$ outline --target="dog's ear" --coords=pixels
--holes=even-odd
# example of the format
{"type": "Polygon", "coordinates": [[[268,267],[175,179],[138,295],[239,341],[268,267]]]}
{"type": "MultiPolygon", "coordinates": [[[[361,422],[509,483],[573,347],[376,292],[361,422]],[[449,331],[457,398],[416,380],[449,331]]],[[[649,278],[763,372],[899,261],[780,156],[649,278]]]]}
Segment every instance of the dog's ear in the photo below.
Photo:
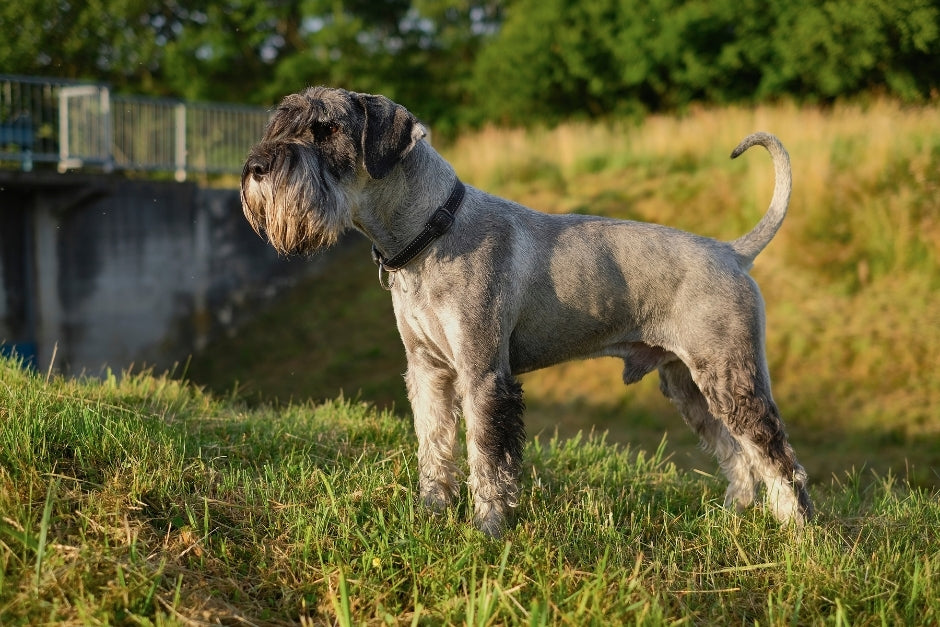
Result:
{"type": "Polygon", "coordinates": [[[383,96],[358,94],[359,101],[364,109],[364,118],[362,134],[362,151],[365,169],[374,180],[384,178],[414,147],[416,143],[426,135],[425,129],[408,110],[383,96]]]}

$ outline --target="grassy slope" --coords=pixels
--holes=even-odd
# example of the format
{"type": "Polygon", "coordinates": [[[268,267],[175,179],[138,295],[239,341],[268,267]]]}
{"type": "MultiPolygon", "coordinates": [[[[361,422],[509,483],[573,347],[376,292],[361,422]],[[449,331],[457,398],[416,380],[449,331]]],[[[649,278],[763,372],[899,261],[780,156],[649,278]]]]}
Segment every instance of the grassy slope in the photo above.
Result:
{"type": "MultiPolygon", "coordinates": [[[[777,399],[797,450],[812,477],[824,483],[855,468],[891,472],[925,486],[940,486],[940,380],[936,367],[940,354],[940,118],[935,107],[907,109],[876,101],[867,107],[848,106],[822,110],[785,106],[693,111],[683,118],[653,117],[640,126],[571,124],[549,131],[486,130],[441,149],[465,181],[546,211],[581,211],[660,222],[718,238],[733,239],[756,223],[769,201],[773,181],[768,156],[757,149],[732,162],[726,155],[745,134],[760,128],[778,133],[792,154],[795,184],[790,213],[781,232],[757,261],[754,272],[768,303],[768,351],[777,399]]],[[[333,258],[334,271],[300,288],[233,339],[219,343],[193,360],[190,378],[226,394],[238,380],[247,399],[332,399],[341,391],[381,405],[407,409],[401,375],[404,362],[387,294],[378,287],[366,242],[357,236],[333,258]]],[[[658,392],[655,374],[635,386],[623,387],[614,359],[562,365],[524,377],[530,433],[571,435],[592,428],[609,431],[608,440],[654,448],[666,431],[678,466],[713,471],[716,464],[696,451],[693,437],[658,392]]]]}
{"type": "Polygon", "coordinates": [[[501,542],[489,541],[470,529],[466,501],[445,516],[433,518],[414,507],[416,460],[410,426],[402,419],[358,403],[297,404],[276,410],[213,397],[188,384],[146,375],[87,382],[43,378],[2,359],[0,379],[0,624],[337,624],[588,624],[693,622],[699,624],[936,624],[940,619],[940,502],[937,495],[888,479],[864,485],[859,475],[813,489],[820,515],[802,534],[781,529],[758,509],[737,516],[719,508],[723,485],[712,476],[678,471],[658,453],[650,455],[611,445],[598,438],[575,440],[538,439],[527,446],[519,525],[501,542]]]}
{"type": "Polygon", "coordinates": [[[307,280],[257,316],[234,337],[221,340],[193,359],[188,367],[187,377],[222,394],[233,393],[249,402],[332,399],[341,394],[361,398],[384,408],[408,407],[402,375],[405,371],[404,352],[396,328],[389,294],[378,286],[376,268],[370,258],[368,241],[357,234],[352,234],[327,254],[323,276],[307,280]]]}

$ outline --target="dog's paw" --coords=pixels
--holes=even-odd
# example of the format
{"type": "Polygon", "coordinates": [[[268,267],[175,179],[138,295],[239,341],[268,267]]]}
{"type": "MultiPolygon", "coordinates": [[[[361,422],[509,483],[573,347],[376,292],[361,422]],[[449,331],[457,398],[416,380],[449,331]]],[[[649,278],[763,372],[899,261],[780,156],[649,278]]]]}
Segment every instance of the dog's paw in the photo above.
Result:
{"type": "Polygon", "coordinates": [[[766,490],[766,503],[772,513],[784,526],[803,527],[813,517],[813,507],[804,483],[798,481],[792,482],[782,479],[778,479],[765,484],[766,490]]]}
{"type": "Polygon", "coordinates": [[[739,480],[729,484],[725,493],[724,502],[724,508],[741,512],[753,505],[755,498],[755,488],[752,482],[748,480],[739,480]]]}
{"type": "Polygon", "coordinates": [[[423,507],[434,514],[439,514],[444,512],[450,505],[452,501],[452,496],[449,491],[439,485],[426,487],[422,487],[420,494],[420,502],[423,507]]]}
{"type": "Polygon", "coordinates": [[[497,499],[487,501],[477,501],[475,505],[474,518],[474,526],[481,532],[494,539],[499,539],[510,526],[513,512],[513,508],[508,506],[503,502],[497,499]]]}
{"type": "Polygon", "coordinates": [[[500,539],[508,527],[506,517],[501,514],[493,513],[483,518],[479,517],[474,517],[474,526],[485,535],[494,539],[500,539]]]}

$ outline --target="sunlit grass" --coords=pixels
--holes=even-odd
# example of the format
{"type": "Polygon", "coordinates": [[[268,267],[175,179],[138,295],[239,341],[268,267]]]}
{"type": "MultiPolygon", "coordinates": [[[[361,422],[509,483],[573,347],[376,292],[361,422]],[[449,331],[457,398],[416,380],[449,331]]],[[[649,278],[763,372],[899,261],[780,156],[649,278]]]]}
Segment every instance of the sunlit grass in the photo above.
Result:
{"type": "Polygon", "coordinates": [[[416,505],[416,447],[408,420],[351,401],[250,408],[167,378],[141,374],[89,381],[49,379],[0,359],[0,621],[3,625],[381,624],[739,624],[934,624],[940,620],[939,547],[940,503],[936,493],[911,487],[895,476],[872,477],[858,471],[812,487],[819,519],[801,532],[782,528],[759,508],[738,515],[720,508],[723,483],[710,474],[681,471],[666,458],[669,442],[648,450],[612,445],[601,436],[535,437],[526,448],[518,523],[501,542],[489,540],[472,529],[466,493],[449,513],[433,517],[416,505]]]}

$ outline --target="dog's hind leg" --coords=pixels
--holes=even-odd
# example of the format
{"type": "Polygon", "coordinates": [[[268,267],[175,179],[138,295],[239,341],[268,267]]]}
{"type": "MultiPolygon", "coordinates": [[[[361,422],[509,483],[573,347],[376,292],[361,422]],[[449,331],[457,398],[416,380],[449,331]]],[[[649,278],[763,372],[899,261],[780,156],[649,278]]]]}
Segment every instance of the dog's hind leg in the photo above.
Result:
{"type": "Polygon", "coordinates": [[[659,371],[661,391],[677,408],[690,428],[699,436],[703,448],[716,456],[722,471],[729,482],[724,501],[725,507],[746,508],[752,504],[755,496],[755,479],[752,473],[750,463],[741,446],[728,430],[725,425],[711,414],[706,400],[695,383],[687,366],[677,359],[660,366],[659,371]]]}
{"type": "Polygon", "coordinates": [[[434,511],[441,511],[449,505],[458,492],[461,478],[454,456],[457,432],[457,415],[453,372],[442,365],[434,365],[430,359],[416,355],[410,356],[406,379],[408,393],[414,416],[414,424],[418,442],[419,486],[421,502],[434,511]]]}
{"type": "Polygon", "coordinates": [[[710,413],[719,417],[738,444],[744,457],[748,460],[751,471],[765,485],[767,505],[780,522],[802,524],[812,516],[813,510],[806,487],[807,477],[805,470],[797,461],[788,439],[776,405],[770,393],[770,383],[763,357],[761,353],[748,360],[737,359],[726,364],[714,363],[692,371],[692,376],[708,402],[710,413]]]}

